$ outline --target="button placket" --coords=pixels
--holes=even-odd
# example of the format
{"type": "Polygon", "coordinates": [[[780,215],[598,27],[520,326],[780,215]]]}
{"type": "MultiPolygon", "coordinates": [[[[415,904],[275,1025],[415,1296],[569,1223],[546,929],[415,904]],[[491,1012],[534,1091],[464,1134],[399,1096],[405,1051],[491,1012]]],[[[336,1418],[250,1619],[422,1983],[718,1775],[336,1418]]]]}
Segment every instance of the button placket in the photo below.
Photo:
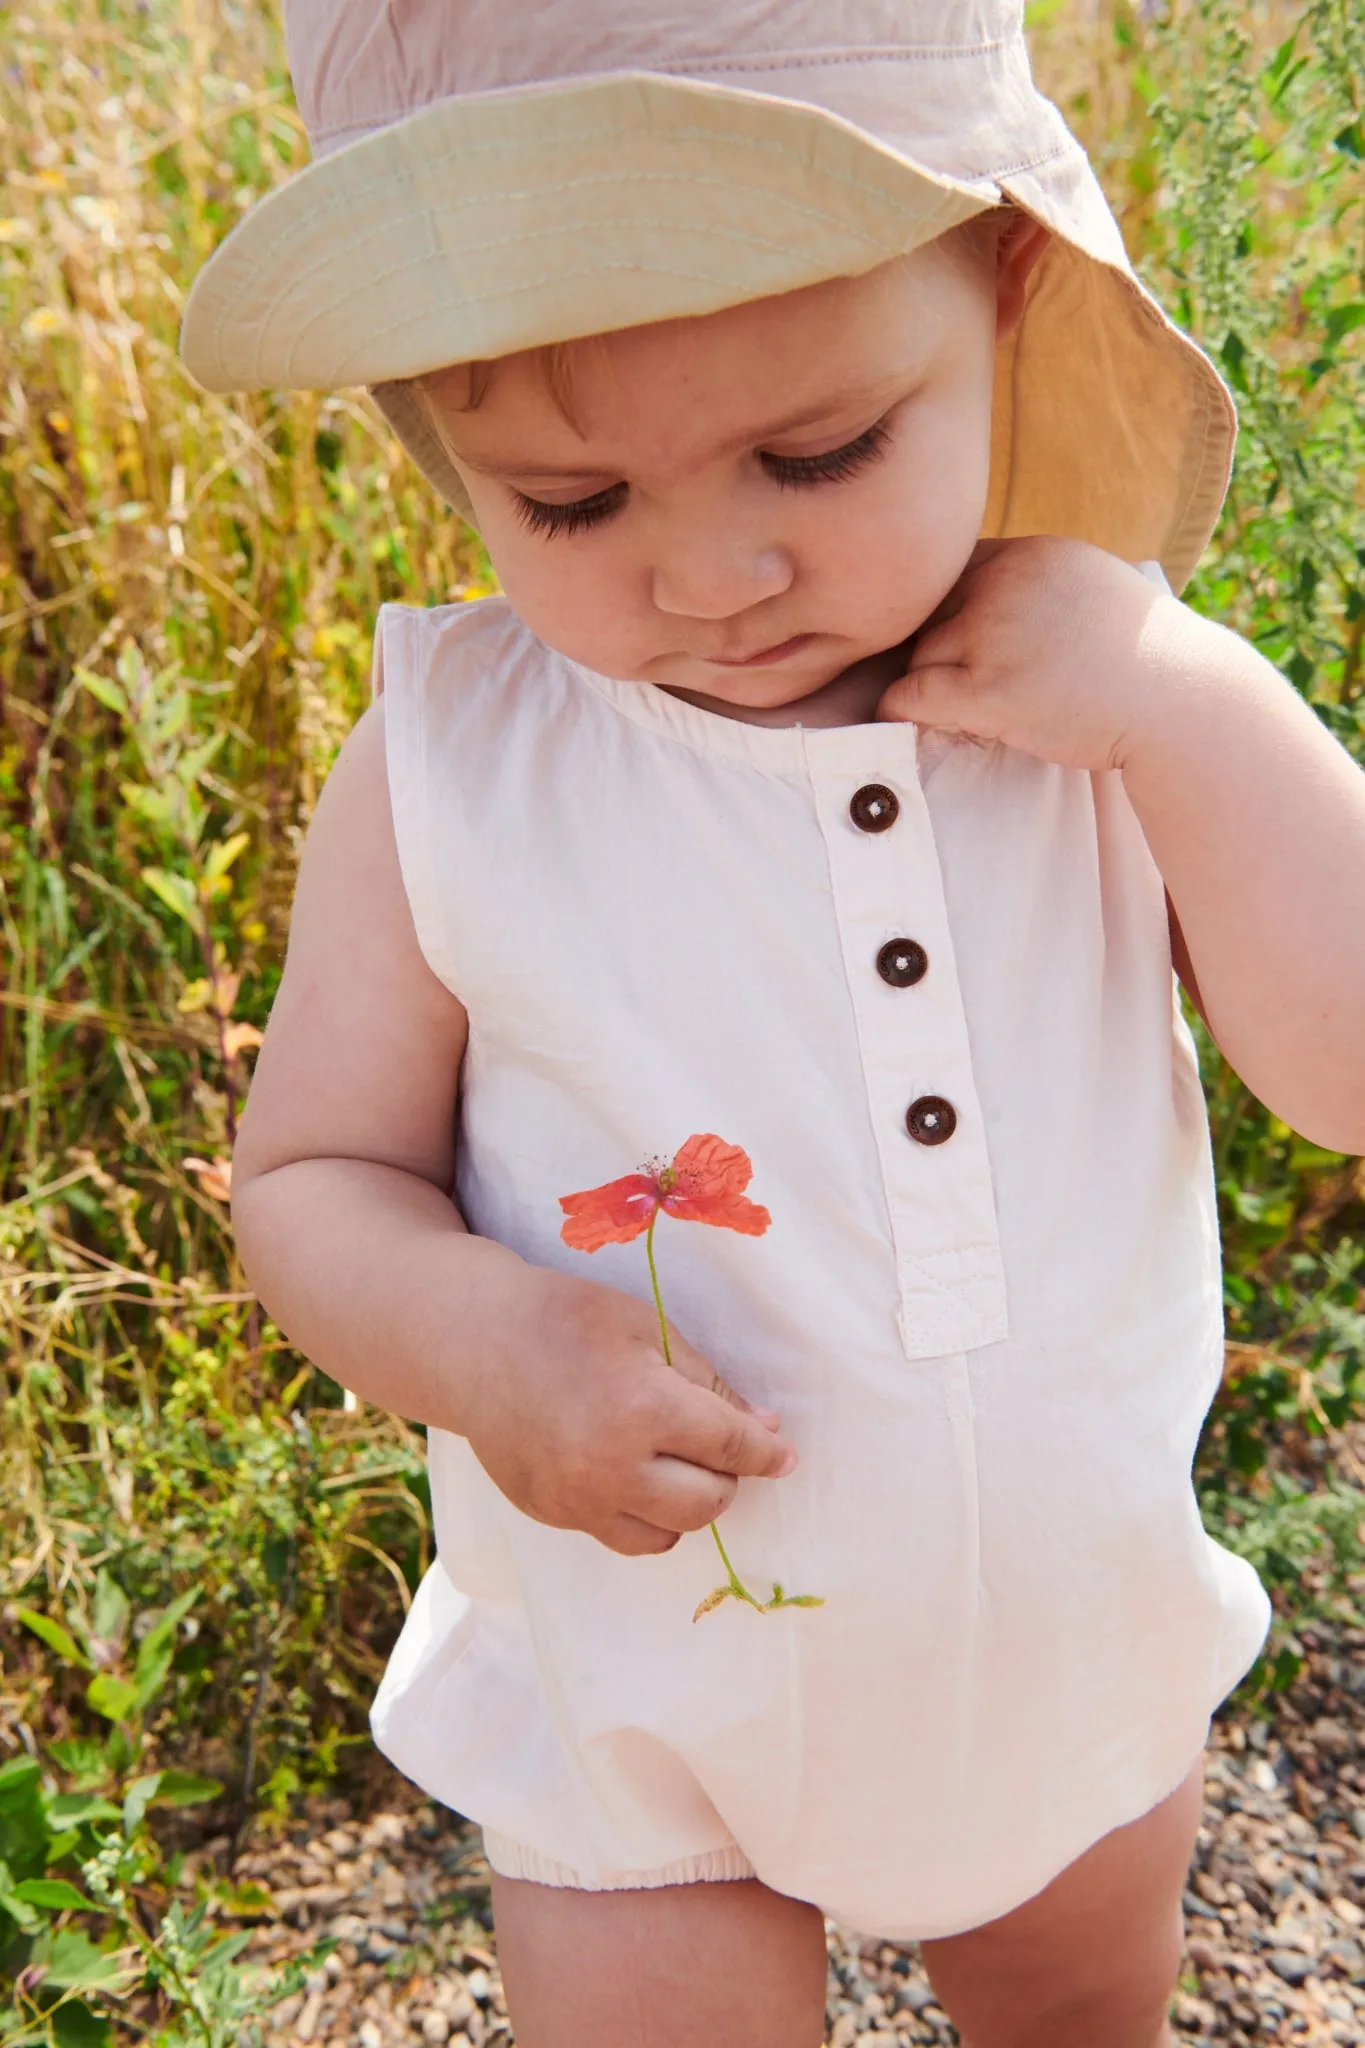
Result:
{"type": "Polygon", "coordinates": [[[812,730],[805,735],[806,762],[825,843],[845,970],[863,1063],[870,1121],[882,1172],[900,1286],[900,1328],[908,1357],[929,1357],[1000,1341],[1009,1331],[992,1179],[931,821],[918,778],[912,726],[812,730]]]}

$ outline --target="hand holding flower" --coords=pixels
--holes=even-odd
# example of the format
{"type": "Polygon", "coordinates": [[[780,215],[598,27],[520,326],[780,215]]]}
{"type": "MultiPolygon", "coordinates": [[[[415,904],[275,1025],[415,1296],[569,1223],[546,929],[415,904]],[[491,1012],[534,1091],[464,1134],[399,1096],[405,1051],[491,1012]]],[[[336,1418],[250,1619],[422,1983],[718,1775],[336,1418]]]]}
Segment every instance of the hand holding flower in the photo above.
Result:
{"type": "Polygon", "coordinates": [[[515,1289],[515,1312],[466,1395],[464,1431],[485,1471],[519,1510],[552,1527],[580,1530],[624,1556],[664,1553],[685,1533],[701,1530],[730,1504],[740,1477],[780,1478],[796,1464],[795,1454],[777,1432],[777,1417],[757,1414],[677,1332],[669,1331],[673,1371],[664,1359],[654,1307],[613,1289],[533,1266],[525,1266],[515,1289]]]}
{"type": "MultiPolygon", "coordinates": [[[[764,1234],[771,1220],[769,1212],[744,1194],[753,1174],[748,1154],[711,1134],[697,1134],[688,1139],[669,1165],[657,1161],[641,1171],[605,1185],[560,1198],[567,1218],[560,1235],[572,1247],[591,1253],[612,1242],[630,1242],[644,1233],[654,1302],[665,1364],[674,1368],[682,1341],[670,1330],[663,1307],[654,1252],[654,1235],[659,1211],[755,1236],[764,1234]]],[[[775,1581],[771,1599],[760,1603],[736,1574],[713,1518],[709,1526],[728,1578],[701,1601],[693,1621],[732,1597],[763,1613],[784,1607],[815,1607],[825,1604],[819,1595],[787,1595],[775,1581]]]]}

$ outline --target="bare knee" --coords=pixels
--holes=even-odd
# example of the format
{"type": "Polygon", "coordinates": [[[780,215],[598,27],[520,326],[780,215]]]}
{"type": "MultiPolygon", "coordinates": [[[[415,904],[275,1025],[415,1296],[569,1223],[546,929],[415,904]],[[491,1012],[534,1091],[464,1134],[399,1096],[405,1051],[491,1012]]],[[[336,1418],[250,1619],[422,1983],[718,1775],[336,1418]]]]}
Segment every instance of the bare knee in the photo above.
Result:
{"type": "Polygon", "coordinates": [[[1106,1982],[1088,1993],[1079,1991],[1052,2006],[1036,2004],[1026,2011],[997,2016],[983,2033],[970,2028],[960,2033],[961,2048],[1102,2048],[1167,2048],[1172,2039],[1167,2018],[1171,1993],[1179,1967],[1179,1943],[1167,1969],[1160,1969],[1144,1981],[1106,1982]]]}
{"type": "Polygon", "coordinates": [[[493,1901],[503,1979],[517,2048],[819,2048],[824,2030],[826,1963],[823,1922],[817,1910],[749,1880],[597,1893],[549,1887],[494,1876],[493,1901]]]}
{"type": "Polygon", "coordinates": [[[1170,2037],[1166,2017],[1183,1944],[1181,1897],[1203,1801],[1201,1764],[1168,1799],[1137,1821],[1106,1835],[1034,1899],[996,1921],[957,1937],[923,1943],[925,1964],[938,1995],[959,2028],[964,2048],[1141,2048],[1164,2048],[1170,2037]]]}

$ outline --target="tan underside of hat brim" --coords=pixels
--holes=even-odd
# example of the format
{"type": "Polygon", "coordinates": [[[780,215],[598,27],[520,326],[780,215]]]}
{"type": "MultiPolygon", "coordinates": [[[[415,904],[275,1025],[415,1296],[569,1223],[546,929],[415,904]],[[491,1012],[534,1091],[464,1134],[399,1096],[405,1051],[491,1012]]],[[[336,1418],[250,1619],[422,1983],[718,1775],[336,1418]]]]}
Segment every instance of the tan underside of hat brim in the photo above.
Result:
{"type": "Polygon", "coordinates": [[[1222,381],[1197,346],[1171,325],[1135,278],[1054,237],[1031,279],[1025,318],[997,351],[991,481],[982,533],[991,539],[1045,533],[1088,541],[1130,562],[1157,560],[1177,592],[1188,581],[1209,539],[1226,493],[1236,432],[1236,414],[1222,381]]]}

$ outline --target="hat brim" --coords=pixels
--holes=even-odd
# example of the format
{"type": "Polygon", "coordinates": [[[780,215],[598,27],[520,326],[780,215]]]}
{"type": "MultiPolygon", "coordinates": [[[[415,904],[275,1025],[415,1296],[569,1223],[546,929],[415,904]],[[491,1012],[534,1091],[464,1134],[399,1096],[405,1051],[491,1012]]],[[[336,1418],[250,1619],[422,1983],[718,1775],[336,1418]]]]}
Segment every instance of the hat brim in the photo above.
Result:
{"type": "Polygon", "coordinates": [[[627,73],[441,100],[314,163],[249,212],[200,273],[187,304],[180,349],[191,373],[209,391],[369,386],[406,448],[448,501],[468,514],[462,483],[404,380],[447,365],[719,309],[877,267],[1010,197],[1046,223],[1056,238],[1037,271],[1019,336],[1001,355],[989,532],[1066,532],[1135,559],[1158,559],[1179,588],[1203,549],[1226,487],[1235,419],[1217,373],[1136,284],[1089,166],[1075,145],[993,178],[952,179],[918,164],[824,108],[695,80],[627,73]]]}
{"type": "Polygon", "coordinates": [[[181,353],[207,389],[330,388],[405,378],[452,362],[490,358],[549,342],[701,313],[873,267],[997,203],[994,183],[962,184],[917,168],[833,114],[758,94],[647,74],[623,75],[439,101],[314,163],[252,210],[200,273],[186,307],[181,353]]]}

